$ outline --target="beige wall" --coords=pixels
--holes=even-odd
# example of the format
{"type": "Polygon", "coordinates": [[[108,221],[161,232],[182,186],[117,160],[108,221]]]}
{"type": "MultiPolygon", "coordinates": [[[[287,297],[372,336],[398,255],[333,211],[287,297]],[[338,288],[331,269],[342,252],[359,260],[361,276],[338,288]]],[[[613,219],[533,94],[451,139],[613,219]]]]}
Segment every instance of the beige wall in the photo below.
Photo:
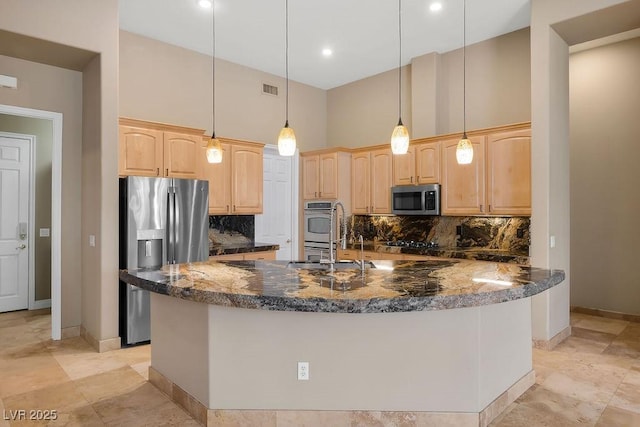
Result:
{"type": "MultiPolygon", "coordinates": [[[[212,128],[212,71],[211,56],[206,55],[127,32],[120,31],[120,112],[122,116],[205,129],[209,135],[212,128]]],[[[216,135],[273,144],[277,143],[277,136],[285,121],[285,80],[279,77],[222,60],[216,59],[216,135]],[[262,83],[279,86],[279,96],[262,95],[262,83]]],[[[326,139],[326,91],[306,85],[290,81],[289,106],[289,123],[296,133],[298,144],[301,151],[324,148],[326,139]]]]}
{"type": "Polygon", "coordinates": [[[640,37],[574,54],[570,57],[571,166],[571,258],[572,282],[571,305],[635,314],[640,314],[640,272],[635,266],[639,233],[637,223],[640,201],[638,195],[640,147],[637,140],[640,130],[638,115],[640,108],[640,82],[637,77],[640,66],[640,37]]]}
{"type": "Polygon", "coordinates": [[[35,223],[33,224],[35,244],[34,250],[35,292],[35,300],[46,300],[51,298],[51,237],[39,237],[39,228],[51,228],[51,185],[53,130],[52,123],[48,120],[0,114],[0,131],[32,135],[36,136],[35,149],[35,223]]]}
{"type": "Polygon", "coordinates": [[[18,89],[0,88],[0,103],[10,105],[63,113],[62,156],[62,230],[62,275],[62,327],[78,326],[81,322],[80,302],[81,286],[81,271],[79,261],[81,257],[80,242],[81,204],[81,176],[80,172],[82,144],[82,74],[78,72],[8,57],[0,55],[0,68],[4,73],[18,78],[18,89]]]}
{"type": "MultiPolygon", "coordinates": [[[[36,0],[3,0],[0,22],[0,30],[30,37],[28,44],[39,43],[33,38],[54,42],[68,52],[79,49],[100,54],[99,65],[92,60],[87,77],[92,84],[82,92],[83,76],[76,72],[71,87],[65,78],[47,81],[38,74],[31,76],[32,87],[25,86],[12,95],[13,99],[1,99],[5,104],[63,112],[63,129],[62,204],[63,208],[62,251],[62,327],[82,324],[90,335],[100,340],[116,337],[118,333],[118,255],[117,178],[118,60],[118,0],[89,1],[61,0],[54,2],[43,2],[36,0]],[[86,156],[80,155],[86,144],[87,149],[98,149],[100,159],[88,182],[82,183],[81,165],[86,156]],[[81,184],[84,190],[99,195],[94,204],[82,203],[81,184]],[[88,233],[96,236],[96,247],[87,247],[88,233]],[[80,229],[83,219],[96,218],[95,222],[84,226],[80,229]],[[82,128],[83,121],[88,121],[88,127],[82,128]],[[90,103],[83,109],[83,100],[90,103]]],[[[28,62],[18,74],[9,72],[20,79],[41,66],[28,62]]],[[[39,58],[29,57],[32,60],[50,61],[45,55],[39,58]]],[[[30,53],[37,56],[38,49],[30,49],[30,53]]],[[[77,68],[78,64],[68,65],[77,68]]]]}
{"type": "MultiPolygon", "coordinates": [[[[477,129],[530,120],[530,39],[528,28],[469,46],[466,50],[467,64],[467,129],[477,129]]],[[[443,54],[432,53],[412,59],[411,66],[403,67],[403,120],[408,127],[412,138],[418,138],[463,131],[463,73],[462,48],[443,54]]],[[[397,120],[397,69],[351,83],[328,91],[328,146],[355,147],[386,143],[397,120]]]]}
{"type": "MultiPolygon", "coordinates": [[[[386,143],[390,141],[392,132],[398,121],[398,70],[395,69],[335,88],[331,89],[327,92],[327,146],[356,147],[386,143]]],[[[402,120],[411,133],[411,66],[406,66],[402,69],[402,120]]]]}

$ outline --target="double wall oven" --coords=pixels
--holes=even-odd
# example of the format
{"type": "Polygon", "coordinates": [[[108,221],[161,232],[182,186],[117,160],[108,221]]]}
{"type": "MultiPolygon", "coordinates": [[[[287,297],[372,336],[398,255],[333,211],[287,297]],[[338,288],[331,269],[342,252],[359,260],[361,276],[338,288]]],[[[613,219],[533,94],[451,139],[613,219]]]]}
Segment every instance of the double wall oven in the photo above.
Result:
{"type": "Polygon", "coordinates": [[[323,257],[327,258],[330,244],[330,222],[332,201],[307,201],[304,206],[304,261],[318,261],[323,257]]]}

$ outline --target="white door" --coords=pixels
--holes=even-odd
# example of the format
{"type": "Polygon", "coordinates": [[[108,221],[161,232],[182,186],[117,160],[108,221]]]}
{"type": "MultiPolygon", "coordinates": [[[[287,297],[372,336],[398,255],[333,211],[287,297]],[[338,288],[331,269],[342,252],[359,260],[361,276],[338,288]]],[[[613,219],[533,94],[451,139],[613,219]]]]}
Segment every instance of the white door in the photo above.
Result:
{"type": "Polygon", "coordinates": [[[0,134],[0,312],[24,309],[28,308],[28,291],[29,251],[27,247],[28,240],[29,196],[29,189],[30,145],[29,140],[0,134]]]}
{"type": "Polygon", "coordinates": [[[293,206],[293,157],[284,157],[279,155],[277,151],[265,146],[264,161],[263,214],[255,216],[255,242],[278,244],[280,248],[276,253],[276,259],[281,260],[292,260],[292,248],[293,234],[295,223],[294,216],[297,212],[293,206]]]}

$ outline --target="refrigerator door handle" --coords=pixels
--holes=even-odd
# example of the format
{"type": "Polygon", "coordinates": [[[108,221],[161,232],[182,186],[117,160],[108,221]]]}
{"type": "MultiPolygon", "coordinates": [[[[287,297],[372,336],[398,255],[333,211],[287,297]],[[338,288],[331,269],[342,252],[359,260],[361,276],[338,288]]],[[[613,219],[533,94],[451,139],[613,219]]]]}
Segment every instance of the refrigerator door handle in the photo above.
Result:
{"type": "Polygon", "coordinates": [[[175,216],[175,195],[173,187],[169,187],[167,195],[167,259],[167,263],[170,264],[175,263],[175,216]]]}

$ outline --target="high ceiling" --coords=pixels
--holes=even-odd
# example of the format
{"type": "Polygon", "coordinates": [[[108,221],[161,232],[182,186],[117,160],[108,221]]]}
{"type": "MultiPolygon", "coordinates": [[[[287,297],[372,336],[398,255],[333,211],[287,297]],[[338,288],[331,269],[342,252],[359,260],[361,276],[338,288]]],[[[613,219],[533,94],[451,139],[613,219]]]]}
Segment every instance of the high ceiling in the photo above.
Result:
{"type": "MultiPolygon", "coordinates": [[[[289,77],[293,80],[324,89],[329,89],[398,67],[399,48],[398,29],[398,0],[289,0],[289,77]],[[322,55],[323,48],[329,48],[334,52],[328,58],[322,55]]],[[[119,0],[121,29],[206,54],[212,55],[212,14],[216,19],[216,57],[280,76],[285,76],[285,0],[215,0],[214,10],[201,8],[196,0],[119,0]]],[[[430,12],[430,6],[435,0],[402,0],[402,65],[409,63],[411,58],[432,52],[447,52],[461,47],[463,42],[463,0],[438,0],[443,6],[439,12],[430,12]]],[[[467,45],[530,26],[530,0],[467,0],[466,8],[467,24],[467,45]]]]}

